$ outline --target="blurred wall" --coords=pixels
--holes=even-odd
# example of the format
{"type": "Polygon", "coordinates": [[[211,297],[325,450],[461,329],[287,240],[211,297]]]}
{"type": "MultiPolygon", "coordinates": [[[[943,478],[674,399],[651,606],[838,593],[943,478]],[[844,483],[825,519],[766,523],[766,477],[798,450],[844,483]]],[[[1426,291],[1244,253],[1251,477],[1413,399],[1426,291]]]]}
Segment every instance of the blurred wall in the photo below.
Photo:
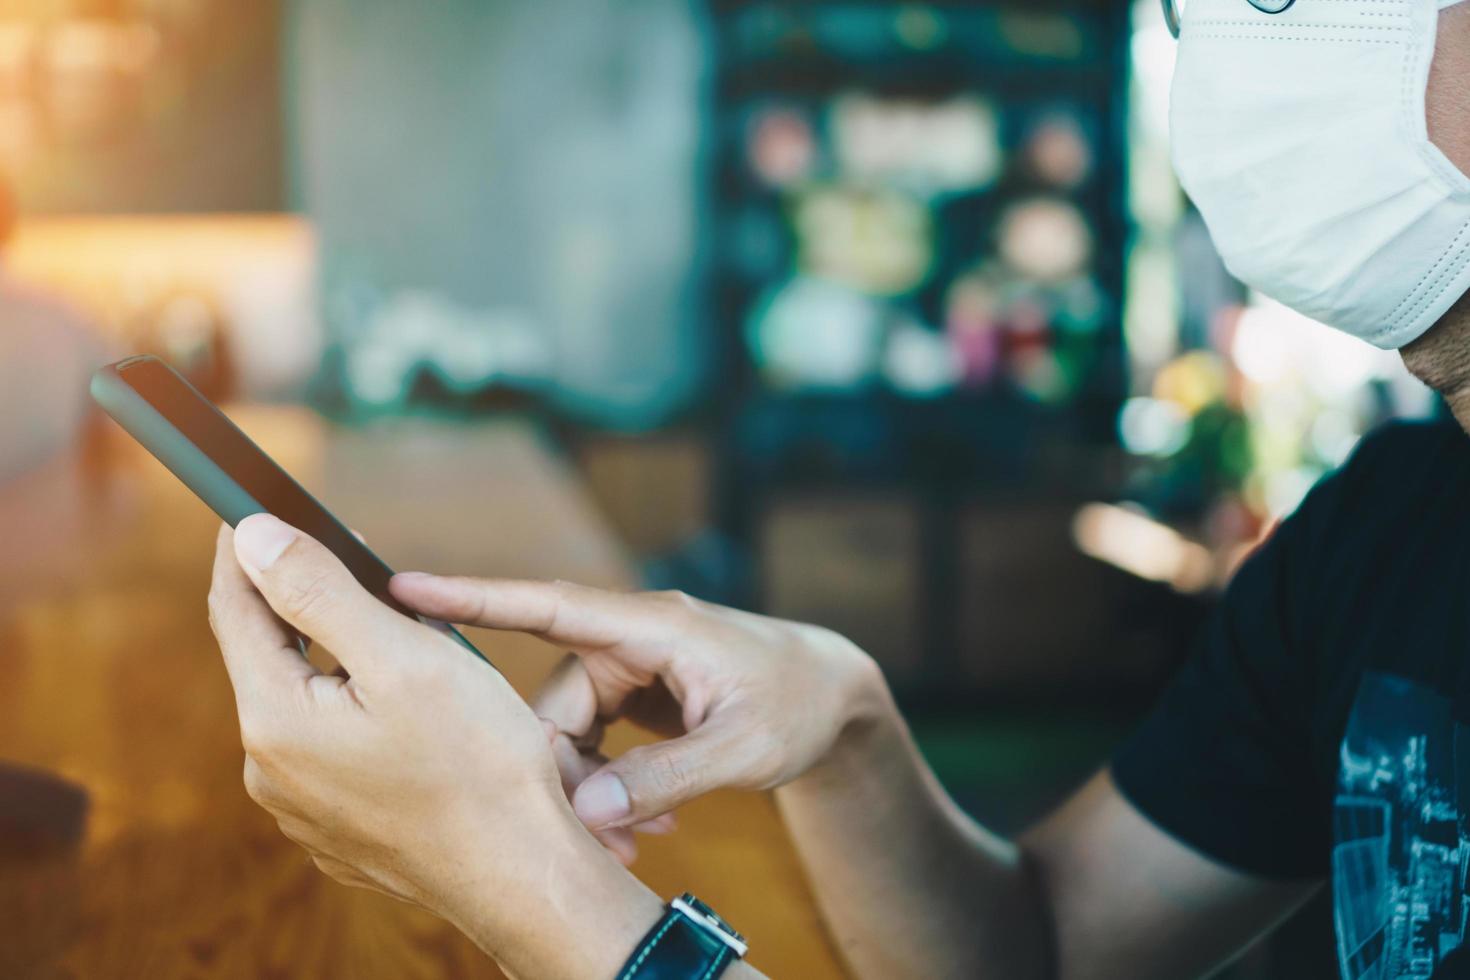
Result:
{"type": "Polygon", "coordinates": [[[685,399],[698,380],[701,359],[694,291],[702,48],[696,12],[686,0],[439,0],[417,5],[387,0],[311,0],[288,10],[288,71],[295,193],[320,230],[328,331],[344,347],[383,341],[370,326],[378,310],[409,293],[471,323],[528,322],[546,343],[553,396],[566,405],[624,426],[649,423],[685,399]]]}
{"type": "Polygon", "coordinates": [[[281,0],[162,2],[155,0],[0,0],[0,168],[17,182],[25,214],[276,212],[285,205],[280,74],[281,0]]]}

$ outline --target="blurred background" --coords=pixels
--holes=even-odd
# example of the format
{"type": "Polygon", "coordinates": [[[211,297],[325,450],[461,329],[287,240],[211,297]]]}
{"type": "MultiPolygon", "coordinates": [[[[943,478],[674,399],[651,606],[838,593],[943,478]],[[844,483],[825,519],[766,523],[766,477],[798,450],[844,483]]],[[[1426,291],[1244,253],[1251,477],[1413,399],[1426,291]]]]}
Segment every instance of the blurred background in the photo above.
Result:
{"type": "MultiPolygon", "coordinates": [[[[967,807],[1006,830],[1035,815],[1098,764],[1156,694],[1239,558],[1379,421],[1434,409],[1397,361],[1246,293],[1226,272],[1169,167],[1166,116],[1174,46],[1154,0],[1020,2],[450,0],[428,5],[372,0],[0,0],[0,481],[20,479],[87,435],[86,378],[99,362],[146,350],[166,357],[217,400],[306,404],[340,427],[407,415],[465,422],[510,415],[537,428],[571,464],[647,584],[834,627],[882,662],[938,772],[967,807]]],[[[1330,920],[1319,908],[1236,969],[1236,977],[1331,976],[1330,920]]]]}

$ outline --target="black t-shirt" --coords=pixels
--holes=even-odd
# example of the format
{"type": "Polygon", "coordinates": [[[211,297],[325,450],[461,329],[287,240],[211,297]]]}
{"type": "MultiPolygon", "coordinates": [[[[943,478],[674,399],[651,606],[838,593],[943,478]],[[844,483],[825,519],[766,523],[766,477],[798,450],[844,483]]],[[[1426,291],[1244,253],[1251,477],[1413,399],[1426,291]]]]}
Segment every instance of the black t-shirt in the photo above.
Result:
{"type": "Polygon", "coordinates": [[[1382,980],[1458,976],[1470,905],[1470,527],[1470,438],[1451,422],[1392,425],[1365,440],[1344,469],[1324,480],[1240,569],[1192,655],[1154,711],[1113,760],[1113,773],[1120,790],[1141,812],[1175,838],[1223,864],[1271,878],[1327,877],[1332,881],[1339,964],[1344,978],[1382,980]]]}

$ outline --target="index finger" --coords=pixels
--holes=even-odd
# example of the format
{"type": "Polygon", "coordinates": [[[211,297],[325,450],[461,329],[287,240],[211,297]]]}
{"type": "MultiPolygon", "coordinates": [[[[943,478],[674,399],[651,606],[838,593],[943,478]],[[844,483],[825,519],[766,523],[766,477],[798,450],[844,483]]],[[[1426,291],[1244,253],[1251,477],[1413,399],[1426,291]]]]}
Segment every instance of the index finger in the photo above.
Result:
{"type": "Polygon", "coordinates": [[[259,697],[265,691],[295,682],[303,682],[319,673],[300,652],[294,632],[276,616],[240,567],[235,554],[232,529],[222,524],[217,540],[209,600],[210,623],[221,649],[225,665],[238,699],[259,697]]]}
{"type": "Polygon", "coordinates": [[[617,651],[639,661],[638,666],[655,670],[666,661],[680,633],[676,606],[650,594],[622,594],[569,583],[439,576],[416,572],[396,574],[389,585],[393,596],[414,610],[437,619],[495,629],[526,632],[580,654],[617,651]]]}

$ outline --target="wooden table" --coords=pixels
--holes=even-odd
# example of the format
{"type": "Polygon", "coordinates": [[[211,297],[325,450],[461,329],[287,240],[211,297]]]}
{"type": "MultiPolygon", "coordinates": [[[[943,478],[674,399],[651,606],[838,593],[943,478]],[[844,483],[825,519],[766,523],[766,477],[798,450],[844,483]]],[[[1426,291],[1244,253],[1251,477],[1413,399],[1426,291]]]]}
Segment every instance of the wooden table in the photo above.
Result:
{"type": "MultiPolygon", "coordinates": [[[[473,946],[442,922],[379,896],[339,886],[320,874],[243,793],[238,731],[229,684],[206,624],[205,597],[216,520],[162,469],[108,424],[76,450],[0,489],[0,770],[11,769],[0,785],[0,824],[30,821],[45,834],[8,832],[0,843],[0,978],[421,978],[499,976],[473,946]],[[85,789],[88,809],[75,839],[65,841],[66,808],[16,784],[16,767],[61,777],[85,789]]],[[[296,408],[254,408],[233,413],[242,426],[398,567],[571,579],[614,588],[630,585],[629,564],[558,458],[528,429],[510,421],[463,427],[411,420],[347,431],[296,408]]],[[[636,871],[661,895],[693,889],[753,937],[753,961],[774,976],[816,980],[841,976],[774,808],[763,796],[727,794],[690,805],[675,836],[646,840],[636,871]]],[[[530,691],[555,660],[555,652],[524,636],[475,636],[522,692],[530,691]]]]}

